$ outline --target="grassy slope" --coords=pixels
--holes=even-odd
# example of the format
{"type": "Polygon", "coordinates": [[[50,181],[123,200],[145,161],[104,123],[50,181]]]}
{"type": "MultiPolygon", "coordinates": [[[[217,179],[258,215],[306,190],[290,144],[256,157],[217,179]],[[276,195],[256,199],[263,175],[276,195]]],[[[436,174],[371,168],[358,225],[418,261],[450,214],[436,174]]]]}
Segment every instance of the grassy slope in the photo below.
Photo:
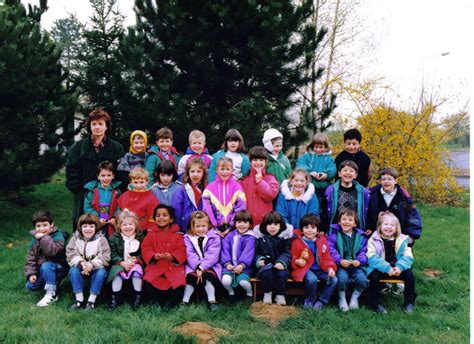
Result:
{"type": "Polygon", "coordinates": [[[378,342],[395,343],[406,342],[424,343],[431,342],[460,343],[469,341],[469,214],[467,208],[434,208],[427,206],[420,206],[424,224],[423,238],[415,247],[415,269],[418,296],[415,314],[408,316],[400,311],[402,297],[389,296],[383,301],[390,314],[379,316],[364,308],[358,311],[341,314],[336,307],[331,307],[318,314],[311,311],[304,311],[298,316],[286,320],[275,329],[270,328],[267,324],[250,316],[247,303],[230,306],[223,305],[217,313],[209,313],[204,304],[194,305],[185,310],[174,310],[164,314],[158,307],[146,306],[136,313],[132,312],[129,306],[124,306],[114,313],[109,313],[102,305],[92,313],[77,312],[71,313],[66,311],[73,298],[68,288],[58,302],[47,309],[38,309],[35,305],[42,295],[28,292],[24,288],[23,266],[29,240],[27,232],[31,228],[30,217],[34,210],[45,207],[53,211],[60,227],[70,231],[71,196],[64,187],[62,177],[57,177],[52,183],[39,186],[36,191],[23,196],[30,204],[21,209],[0,199],[0,218],[4,221],[0,234],[0,307],[1,311],[0,332],[0,342],[85,342],[128,341],[175,343],[191,341],[172,332],[172,328],[187,321],[203,321],[231,332],[231,337],[222,338],[220,342],[273,342],[278,343],[299,342],[378,342]],[[430,279],[421,272],[428,267],[442,270],[442,276],[437,279],[430,279]],[[14,244],[13,248],[5,247],[10,241],[14,244]]]}

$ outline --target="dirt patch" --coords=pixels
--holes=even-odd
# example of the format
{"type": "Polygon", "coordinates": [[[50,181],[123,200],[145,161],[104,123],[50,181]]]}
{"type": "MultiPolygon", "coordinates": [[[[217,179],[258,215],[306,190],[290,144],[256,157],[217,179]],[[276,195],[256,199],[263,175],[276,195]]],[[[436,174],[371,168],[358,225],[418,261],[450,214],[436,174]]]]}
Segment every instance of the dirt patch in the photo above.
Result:
{"type": "Polygon", "coordinates": [[[219,337],[231,335],[228,331],[219,328],[215,328],[203,322],[188,322],[174,328],[173,331],[181,334],[185,336],[195,336],[199,344],[205,344],[216,343],[219,337]]]}
{"type": "Polygon", "coordinates": [[[261,302],[256,302],[251,305],[250,310],[251,314],[255,317],[269,322],[272,327],[276,327],[283,320],[288,317],[298,315],[300,311],[293,306],[281,306],[274,304],[264,304],[261,302]]]}
{"type": "Polygon", "coordinates": [[[443,271],[431,268],[427,268],[423,270],[424,274],[428,277],[433,278],[437,278],[441,276],[443,271]]]}

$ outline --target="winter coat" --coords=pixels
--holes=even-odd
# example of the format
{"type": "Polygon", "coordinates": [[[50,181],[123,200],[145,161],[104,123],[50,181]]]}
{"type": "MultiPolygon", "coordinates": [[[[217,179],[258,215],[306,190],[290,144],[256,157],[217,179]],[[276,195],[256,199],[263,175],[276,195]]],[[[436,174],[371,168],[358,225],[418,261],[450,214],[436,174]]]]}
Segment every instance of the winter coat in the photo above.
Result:
{"type": "MultiPolygon", "coordinates": [[[[385,249],[383,241],[379,233],[375,231],[368,241],[367,250],[368,266],[366,270],[368,276],[373,270],[377,270],[383,273],[388,273],[391,269],[390,263],[385,260],[385,249]]],[[[398,267],[402,272],[411,268],[414,260],[411,248],[408,246],[409,238],[407,235],[401,234],[395,240],[395,250],[396,260],[395,267],[398,267]]]]}
{"type": "Polygon", "coordinates": [[[278,182],[280,186],[282,182],[290,177],[292,169],[291,164],[288,158],[284,155],[282,151],[280,151],[276,160],[273,155],[269,152],[267,161],[266,166],[266,172],[274,176],[278,182]]]}
{"type": "MultiPolygon", "coordinates": [[[[356,211],[359,223],[359,228],[363,230],[367,229],[366,224],[366,219],[369,202],[369,191],[357,182],[353,181],[357,191],[357,207],[356,211]]],[[[327,200],[327,212],[330,224],[335,223],[339,190],[341,182],[339,179],[337,182],[331,185],[326,189],[325,196],[327,200]]]]}
{"type": "Polygon", "coordinates": [[[179,160],[178,169],[177,171],[180,179],[181,180],[184,174],[189,161],[195,158],[200,158],[207,168],[208,170],[211,164],[212,158],[212,157],[209,153],[208,149],[204,148],[203,152],[199,154],[194,152],[190,147],[188,147],[184,156],[179,160]]]}
{"type": "Polygon", "coordinates": [[[254,259],[256,240],[253,230],[249,230],[243,234],[241,234],[235,229],[228,233],[222,241],[221,256],[220,260],[223,267],[223,272],[226,273],[232,272],[227,269],[226,265],[230,263],[235,266],[243,264],[244,268],[242,272],[250,275],[252,271],[252,264],[254,259]]]}
{"type": "Polygon", "coordinates": [[[379,211],[390,210],[399,220],[401,225],[402,233],[408,235],[416,240],[421,236],[422,228],[422,224],[420,215],[408,191],[396,184],[397,191],[388,208],[381,194],[381,185],[377,185],[370,189],[370,197],[367,216],[367,228],[375,232],[377,224],[379,211]]]}
{"type": "Polygon", "coordinates": [[[255,169],[251,169],[250,175],[244,178],[241,182],[246,198],[247,206],[247,210],[251,213],[254,225],[260,224],[266,213],[273,210],[273,200],[277,197],[279,190],[279,185],[275,177],[268,173],[264,170],[262,171],[263,177],[261,181],[258,184],[255,179],[256,171],[255,169]]]}
{"type": "Polygon", "coordinates": [[[179,233],[179,227],[174,223],[168,231],[161,230],[154,224],[150,229],[147,234],[141,245],[142,255],[146,264],[144,280],[148,282],[158,289],[162,290],[175,289],[186,284],[185,275],[186,248],[183,239],[183,235],[179,233]],[[169,253],[173,256],[174,260],[170,261],[162,259],[156,261],[154,257],[155,253],[169,253]]]}
{"type": "Polygon", "coordinates": [[[300,221],[303,216],[307,214],[313,214],[319,216],[320,210],[319,202],[316,196],[314,186],[313,184],[309,184],[304,193],[298,198],[293,195],[290,189],[289,182],[287,179],[281,185],[281,191],[277,198],[275,209],[281,215],[285,222],[290,224],[295,228],[300,228],[300,221]]]}
{"type": "Polygon", "coordinates": [[[129,172],[133,169],[138,167],[145,168],[145,161],[149,154],[145,152],[139,153],[128,152],[119,160],[115,175],[115,179],[121,182],[120,188],[122,191],[126,191],[127,186],[130,182],[129,177],[129,172]]]}
{"type": "Polygon", "coordinates": [[[330,154],[322,154],[318,155],[311,151],[299,157],[296,164],[296,168],[301,168],[305,170],[309,173],[314,172],[322,173],[326,173],[328,177],[325,181],[320,181],[316,179],[311,176],[311,181],[314,186],[316,190],[326,189],[330,185],[330,181],[336,176],[337,169],[334,160],[330,154]]]}
{"type": "MultiPolygon", "coordinates": [[[[302,232],[299,230],[295,230],[294,235],[291,241],[291,278],[298,282],[302,282],[306,274],[314,263],[315,257],[308,246],[302,238],[302,232]],[[300,258],[302,253],[305,249],[309,253],[308,258],[304,267],[300,267],[296,265],[296,260],[300,258]]],[[[337,267],[330,253],[330,250],[326,236],[324,233],[318,233],[316,239],[316,245],[320,269],[327,273],[330,267],[335,271],[337,271],[337,267]]]]}
{"type": "Polygon", "coordinates": [[[131,184],[128,191],[126,192],[119,198],[118,203],[119,207],[123,210],[127,209],[135,213],[139,220],[139,225],[141,230],[144,231],[154,222],[153,215],[154,217],[154,210],[159,203],[159,202],[153,194],[150,188],[143,191],[138,191],[134,190],[131,184]]]}
{"type": "MultiPolygon", "coordinates": [[[[124,254],[125,250],[125,240],[121,233],[116,232],[108,238],[111,254],[111,258],[110,262],[111,268],[108,277],[107,282],[109,283],[121,272],[125,272],[125,270],[122,266],[118,265],[125,260],[124,254]]],[[[142,232],[138,232],[135,237],[135,238],[129,241],[130,248],[129,250],[129,254],[134,257],[138,258],[138,264],[144,265],[141,254],[141,250],[140,245],[143,240],[144,236],[142,232]]]]}
{"type": "MultiPolygon", "coordinates": [[[[213,182],[216,178],[217,163],[220,158],[225,156],[226,151],[222,150],[219,150],[219,151],[213,154],[211,164],[208,171],[209,173],[208,177],[208,181],[209,183],[213,182]]],[[[242,177],[243,177],[247,176],[250,172],[250,168],[251,168],[249,159],[247,155],[243,153],[239,153],[242,157],[243,158],[241,167],[242,177]]]]}
{"type": "Polygon", "coordinates": [[[67,261],[70,267],[74,267],[83,262],[88,262],[92,264],[95,270],[107,267],[111,258],[111,254],[110,247],[107,240],[101,232],[97,232],[91,239],[87,240],[76,230],[66,248],[66,255],[67,261]]]}
{"type": "Polygon", "coordinates": [[[66,186],[74,195],[73,221],[76,221],[83,212],[84,192],[84,185],[97,179],[96,172],[97,165],[101,162],[108,160],[116,166],[117,162],[123,154],[124,150],[121,144],[113,140],[106,138],[105,139],[103,148],[97,153],[94,147],[90,136],[74,143],[68,150],[68,156],[66,164],[66,186]]]}
{"type": "MultiPolygon", "coordinates": [[[[148,151],[148,156],[145,163],[145,168],[149,173],[149,186],[153,185],[154,183],[158,181],[158,177],[156,173],[157,168],[160,162],[165,159],[158,146],[153,144],[148,151]]],[[[173,164],[177,170],[180,158],[180,156],[174,147],[171,147],[170,152],[170,160],[173,164]]]]}
{"type": "Polygon", "coordinates": [[[37,239],[33,236],[37,233],[36,229],[29,232],[33,237],[31,241],[26,260],[25,269],[25,274],[28,279],[32,275],[39,276],[40,268],[41,265],[46,262],[54,262],[62,265],[66,265],[65,246],[65,238],[63,232],[56,227],[55,226],[49,234],[37,239]]]}
{"type": "Polygon", "coordinates": [[[236,212],[247,209],[245,194],[241,186],[232,176],[224,182],[218,175],[216,180],[208,185],[205,189],[202,196],[203,210],[209,215],[213,227],[218,227],[224,224],[232,226],[234,222],[234,217],[236,212]]]}
{"type": "Polygon", "coordinates": [[[256,238],[255,255],[254,263],[259,273],[273,268],[276,263],[280,263],[287,269],[289,269],[291,261],[290,244],[290,240],[293,235],[293,227],[287,224],[287,228],[279,233],[278,235],[272,236],[268,234],[263,234],[258,225],[254,229],[254,233],[256,238]],[[259,261],[263,259],[265,264],[262,268],[259,265],[259,261]]]}
{"type": "MultiPolygon", "coordinates": [[[[342,236],[343,235],[341,227],[337,224],[332,224],[330,230],[329,238],[328,238],[331,255],[337,265],[340,265],[340,263],[343,258],[343,250],[344,244],[342,236]]],[[[353,228],[353,233],[355,234],[354,241],[353,251],[353,255],[355,259],[359,261],[361,266],[367,265],[367,239],[362,230],[358,228],[353,228]]]]}
{"type": "Polygon", "coordinates": [[[175,193],[173,198],[172,205],[175,210],[175,221],[179,226],[182,232],[186,232],[188,230],[188,226],[192,213],[199,210],[203,210],[202,196],[198,203],[195,198],[195,195],[190,184],[187,183],[177,189],[175,193]]]}
{"type": "Polygon", "coordinates": [[[221,239],[213,229],[211,229],[204,238],[203,245],[203,253],[200,252],[198,241],[198,236],[187,234],[184,235],[184,240],[186,248],[187,263],[186,264],[186,274],[194,272],[198,269],[205,270],[212,269],[220,280],[221,278],[222,270],[222,266],[220,262],[221,239]]]}
{"type": "Polygon", "coordinates": [[[173,181],[166,187],[159,183],[155,183],[151,189],[153,194],[158,200],[160,204],[170,205],[171,207],[173,200],[174,196],[176,192],[181,186],[182,184],[178,181],[173,181]]]}
{"type": "Polygon", "coordinates": [[[105,189],[101,186],[99,181],[92,181],[83,186],[87,191],[84,204],[84,213],[92,214],[101,219],[100,212],[100,205],[104,200],[101,201],[101,196],[105,196],[110,205],[108,216],[106,220],[110,219],[114,217],[120,212],[120,208],[118,206],[118,198],[120,193],[117,189],[121,182],[112,182],[109,188],[105,189]]]}

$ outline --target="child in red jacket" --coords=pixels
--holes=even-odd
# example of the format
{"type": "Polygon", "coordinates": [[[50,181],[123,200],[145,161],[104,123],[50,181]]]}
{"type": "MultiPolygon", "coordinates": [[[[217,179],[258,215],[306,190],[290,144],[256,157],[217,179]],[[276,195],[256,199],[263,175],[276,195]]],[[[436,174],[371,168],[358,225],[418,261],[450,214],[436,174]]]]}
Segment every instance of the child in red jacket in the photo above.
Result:
{"type": "Polygon", "coordinates": [[[141,245],[142,256],[146,264],[144,279],[147,283],[146,287],[152,299],[157,299],[161,302],[163,306],[167,307],[176,305],[179,299],[186,282],[185,275],[186,250],[182,234],[179,231],[179,226],[174,223],[175,211],[171,206],[161,204],[156,207],[154,214],[155,222],[151,227],[141,245]]]}
{"type": "Polygon", "coordinates": [[[295,230],[295,235],[292,240],[291,247],[291,253],[292,257],[291,264],[292,269],[291,274],[291,278],[295,281],[305,283],[305,293],[304,308],[313,308],[319,311],[323,309],[327,304],[337,286],[337,278],[335,274],[337,267],[330,254],[329,246],[324,232],[318,232],[319,218],[311,213],[303,217],[300,222],[300,227],[302,230],[302,236],[300,230],[295,230]],[[326,281],[326,285],[318,300],[317,298],[318,281],[326,281]]]}

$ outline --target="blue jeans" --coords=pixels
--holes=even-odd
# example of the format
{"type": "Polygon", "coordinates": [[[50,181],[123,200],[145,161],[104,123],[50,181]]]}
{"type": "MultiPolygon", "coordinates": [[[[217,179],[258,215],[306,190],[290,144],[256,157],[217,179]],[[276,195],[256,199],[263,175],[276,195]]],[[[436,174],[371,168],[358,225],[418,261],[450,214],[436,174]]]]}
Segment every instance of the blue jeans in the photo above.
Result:
{"type": "Polygon", "coordinates": [[[317,297],[318,281],[326,281],[326,285],[324,289],[319,298],[322,303],[327,304],[329,301],[334,291],[337,286],[338,277],[328,277],[328,274],[320,269],[316,270],[309,269],[304,278],[305,286],[305,298],[311,300],[312,302],[316,301],[317,297]]]}
{"type": "Polygon", "coordinates": [[[355,289],[361,291],[365,290],[368,286],[369,281],[368,280],[365,273],[361,268],[357,267],[349,266],[351,267],[345,268],[339,267],[337,272],[338,284],[338,291],[344,291],[348,289],[349,284],[353,284],[355,289]]]}
{"type": "Polygon", "coordinates": [[[71,267],[69,272],[69,276],[72,286],[74,293],[78,293],[83,292],[84,286],[84,277],[90,277],[91,279],[90,293],[92,294],[99,295],[103,285],[107,277],[107,272],[105,268],[101,268],[96,270],[95,269],[91,272],[90,276],[85,276],[81,274],[81,269],[77,267],[71,267]]]}
{"type": "Polygon", "coordinates": [[[28,280],[25,287],[29,290],[35,291],[43,289],[47,291],[56,292],[57,286],[61,281],[67,274],[67,266],[61,265],[62,264],[47,261],[43,263],[40,267],[39,275],[37,275],[37,279],[34,284],[28,280]]]}

